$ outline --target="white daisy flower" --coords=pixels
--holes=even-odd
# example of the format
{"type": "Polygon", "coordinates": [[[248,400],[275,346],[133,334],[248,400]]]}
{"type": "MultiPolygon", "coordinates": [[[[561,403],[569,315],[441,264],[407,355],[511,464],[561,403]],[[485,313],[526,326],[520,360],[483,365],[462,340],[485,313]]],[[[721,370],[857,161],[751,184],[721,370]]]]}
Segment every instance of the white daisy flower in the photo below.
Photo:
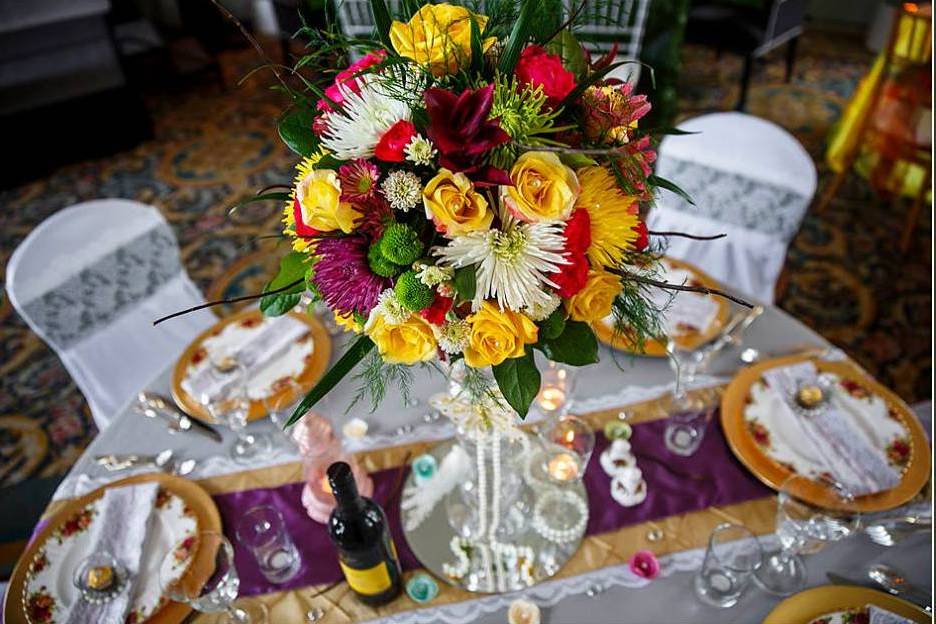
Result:
{"type": "Polygon", "coordinates": [[[432,265],[427,264],[422,266],[417,273],[417,277],[421,282],[427,286],[433,287],[451,280],[454,275],[454,271],[451,267],[432,265]]]}
{"type": "Polygon", "coordinates": [[[379,295],[377,304],[372,310],[368,320],[374,318],[378,315],[383,317],[385,322],[390,325],[398,325],[407,321],[412,313],[402,305],[392,289],[386,289],[379,295]]]}
{"type": "Polygon", "coordinates": [[[411,112],[407,104],[387,95],[381,82],[372,77],[364,76],[358,79],[360,89],[356,94],[344,85],[340,86],[344,100],[339,110],[328,115],[326,119],[326,128],[321,139],[322,146],[331,152],[340,160],[364,159],[373,157],[375,148],[383,135],[399,120],[410,120],[411,112]]]}
{"type": "Polygon", "coordinates": [[[478,231],[454,238],[446,247],[435,248],[433,253],[441,258],[444,264],[457,268],[476,264],[476,295],[471,308],[477,311],[485,299],[495,298],[501,308],[506,307],[514,311],[540,306],[545,307],[551,305],[552,294],[544,289],[544,285],[559,288],[549,279],[548,274],[560,272],[560,265],[570,264],[564,257],[563,222],[524,223],[508,218],[503,220],[503,230],[478,231]]]}
{"type": "Polygon", "coordinates": [[[445,323],[441,326],[437,340],[437,344],[441,350],[450,355],[461,353],[468,344],[470,336],[470,326],[467,321],[460,319],[453,319],[445,323]]]}
{"type": "Polygon", "coordinates": [[[427,166],[432,165],[437,152],[430,140],[417,133],[404,148],[406,159],[418,165],[423,165],[427,166]]]}
{"type": "Polygon", "coordinates": [[[540,303],[528,305],[524,311],[529,318],[535,322],[541,321],[547,318],[558,308],[561,303],[560,297],[554,293],[550,293],[548,303],[544,304],[540,303]]]}
{"type": "Polygon", "coordinates": [[[418,205],[422,198],[422,185],[418,176],[409,171],[396,170],[389,173],[381,185],[381,191],[393,209],[407,212],[418,205]]]}

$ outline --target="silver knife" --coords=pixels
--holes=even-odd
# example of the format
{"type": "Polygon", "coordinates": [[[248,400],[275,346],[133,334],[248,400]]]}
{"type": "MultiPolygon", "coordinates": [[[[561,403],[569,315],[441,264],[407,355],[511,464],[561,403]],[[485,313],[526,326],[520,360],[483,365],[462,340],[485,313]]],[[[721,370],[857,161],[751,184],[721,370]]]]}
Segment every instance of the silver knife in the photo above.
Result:
{"type": "Polygon", "coordinates": [[[217,443],[221,443],[223,439],[221,434],[213,427],[183,412],[161,395],[148,392],[140,392],[138,397],[139,403],[150,406],[154,412],[170,421],[181,431],[193,431],[208,437],[217,443]]]}
{"type": "Polygon", "coordinates": [[[827,572],[826,576],[832,583],[840,585],[849,585],[862,587],[885,592],[915,604],[930,613],[932,608],[927,600],[921,600],[922,596],[918,596],[909,591],[901,591],[885,587],[869,579],[868,581],[856,581],[832,572],[827,572]]]}

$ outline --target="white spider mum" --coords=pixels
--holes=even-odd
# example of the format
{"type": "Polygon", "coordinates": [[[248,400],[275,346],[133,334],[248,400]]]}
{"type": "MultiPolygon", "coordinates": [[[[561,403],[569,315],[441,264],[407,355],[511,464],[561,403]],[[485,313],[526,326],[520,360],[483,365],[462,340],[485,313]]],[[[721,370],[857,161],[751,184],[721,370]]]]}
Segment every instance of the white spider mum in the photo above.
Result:
{"type": "Polygon", "coordinates": [[[359,79],[360,89],[356,94],[344,85],[340,86],[344,100],[339,110],[329,114],[326,119],[326,128],[322,136],[321,145],[340,160],[348,160],[360,158],[370,158],[374,156],[374,149],[386,131],[397,122],[401,120],[409,120],[411,112],[407,104],[388,95],[384,87],[379,81],[363,77],[359,79]]]}
{"type": "Polygon", "coordinates": [[[520,311],[528,307],[547,306],[552,303],[552,295],[544,289],[544,285],[558,288],[547,275],[561,271],[559,266],[569,264],[563,253],[564,242],[562,222],[524,223],[506,219],[502,230],[478,231],[454,238],[446,247],[436,248],[434,252],[444,264],[458,268],[476,264],[476,295],[472,303],[472,310],[478,310],[485,299],[495,298],[501,308],[506,307],[514,311],[520,311]]]}

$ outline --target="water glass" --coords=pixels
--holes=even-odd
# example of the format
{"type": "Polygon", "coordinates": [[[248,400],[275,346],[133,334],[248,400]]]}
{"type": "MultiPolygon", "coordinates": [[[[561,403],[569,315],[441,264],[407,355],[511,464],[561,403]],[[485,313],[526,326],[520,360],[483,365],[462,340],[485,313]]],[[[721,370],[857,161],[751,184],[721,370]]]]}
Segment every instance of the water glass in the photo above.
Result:
{"type": "Polygon", "coordinates": [[[251,508],[239,520],[236,531],[238,541],[248,547],[256,559],[263,575],[272,583],[282,583],[294,577],[299,570],[301,563],[300,555],[288,532],[281,514],[271,506],[262,505],[251,508]]]}
{"type": "Polygon", "coordinates": [[[262,603],[251,601],[234,604],[238,594],[240,581],[234,562],[233,546],[222,534],[214,532],[201,532],[195,536],[185,538],[173,546],[165,556],[159,568],[159,581],[163,594],[172,600],[185,603],[200,613],[225,614],[218,624],[264,624],[267,620],[267,609],[262,603]]]}
{"type": "Polygon", "coordinates": [[[691,456],[697,451],[703,440],[712,410],[704,408],[702,409],[692,409],[671,414],[668,418],[664,432],[664,438],[665,446],[671,453],[682,456],[691,456]]]}
{"type": "Polygon", "coordinates": [[[762,549],[755,535],[747,528],[739,524],[724,523],[717,526],[711,534],[702,567],[695,577],[695,591],[700,600],[710,605],[722,608],[732,607],[736,604],[755,571],[760,567],[762,560],[762,549]]]}

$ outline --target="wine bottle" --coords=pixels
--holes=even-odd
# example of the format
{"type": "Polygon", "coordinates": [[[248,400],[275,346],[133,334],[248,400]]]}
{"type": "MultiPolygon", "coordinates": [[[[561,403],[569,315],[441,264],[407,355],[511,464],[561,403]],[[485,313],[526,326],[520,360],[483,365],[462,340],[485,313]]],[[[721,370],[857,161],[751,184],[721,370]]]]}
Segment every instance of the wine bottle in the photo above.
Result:
{"type": "Polygon", "coordinates": [[[327,470],[327,476],[337,505],[331,514],[328,525],[329,537],[338,550],[339,563],[348,584],[362,602],[372,606],[385,604],[398,596],[402,587],[401,570],[384,511],[379,505],[369,498],[360,495],[350,466],[344,462],[334,462],[327,470]]]}

